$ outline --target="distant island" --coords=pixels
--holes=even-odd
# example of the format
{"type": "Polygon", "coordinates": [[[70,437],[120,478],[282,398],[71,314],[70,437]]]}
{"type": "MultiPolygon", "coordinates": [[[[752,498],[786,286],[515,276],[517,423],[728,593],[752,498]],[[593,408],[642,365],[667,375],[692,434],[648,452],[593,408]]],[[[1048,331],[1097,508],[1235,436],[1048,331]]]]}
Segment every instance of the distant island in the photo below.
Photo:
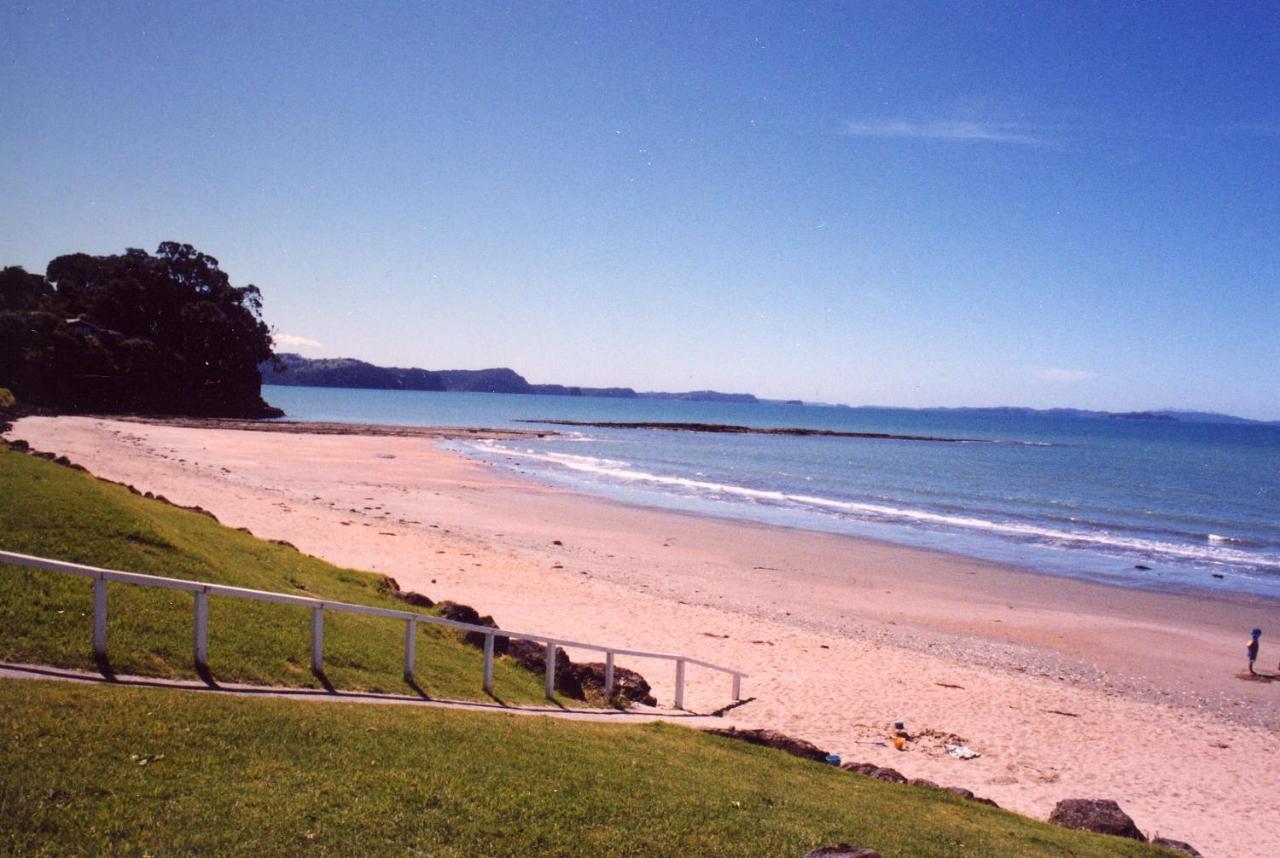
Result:
{"type": "Polygon", "coordinates": [[[1120,420],[1193,423],[1227,425],[1280,426],[1280,421],[1265,421],[1212,412],[1171,409],[1119,412],[1070,408],[1058,408],[1042,409],[1014,406],[972,407],[938,407],[911,409],[902,409],[879,406],[851,406],[838,404],[825,406],[838,409],[862,411],[911,410],[981,416],[1002,417],[1018,416],[1029,417],[1064,417],[1080,419],[1120,420]]]}
{"type": "Polygon", "coordinates": [[[264,362],[260,367],[262,384],[275,385],[453,392],[471,392],[594,397],[628,399],[652,399],[756,403],[760,401],[753,394],[729,393],[707,390],[683,392],[640,392],[628,387],[609,387],[603,388],[531,383],[511,368],[493,368],[474,370],[430,370],[415,368],[382,367],[353,358],[309,359],[295,353],[280,353],[275,362],[264,362]]]}

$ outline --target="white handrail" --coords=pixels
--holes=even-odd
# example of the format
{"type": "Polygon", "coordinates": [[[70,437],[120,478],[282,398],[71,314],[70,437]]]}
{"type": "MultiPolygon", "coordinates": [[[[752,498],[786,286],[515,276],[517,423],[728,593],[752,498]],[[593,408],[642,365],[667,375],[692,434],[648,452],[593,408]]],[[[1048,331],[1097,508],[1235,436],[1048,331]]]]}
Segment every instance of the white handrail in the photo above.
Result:
{"type": "Polygon", "coordinates": [[[312,609],[312,668],[318,674],[322,672],[323,634],[323,614],[329,610],[399,619],[407,622],[405,677],[411,680],[417,623],[423,623],[483,634],[485,663],[484,691],[492,693],[492,665],[495,636],[547,643],[550,657],[546,658],[547,696],[551,698],[554,687],[554,645],[604,652],[606,656],[605,694],[613,692],[613,662],[616,655],[674,661],[676,665],[675,706],[683,709],[685,665],[690,664],[731,675],[733,679],[733,700],[741,700],[741,680],[748,674],[702,660],[674,654],[625,649],[456,621],[426,614],[210,583],[114,570],[0,550],[0,563],[74,575],[94,579],[94,647],[97,658],[106,659],[106,582],[110,581],[186,591],[195,594],[195,661],[199,669],[207,671],[207,596],[217,595],[308,607],[312,609]]]}

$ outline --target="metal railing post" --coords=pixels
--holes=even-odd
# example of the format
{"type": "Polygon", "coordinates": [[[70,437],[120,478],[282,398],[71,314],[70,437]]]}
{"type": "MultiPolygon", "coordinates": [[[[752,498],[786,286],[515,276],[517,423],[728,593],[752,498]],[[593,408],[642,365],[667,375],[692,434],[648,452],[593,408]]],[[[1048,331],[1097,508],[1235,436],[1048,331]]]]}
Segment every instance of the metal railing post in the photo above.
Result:
{"type": "Polygon", "coordinates": [[[685,675],[686,663],[684,658],[677,659],[676,666],[675,709],[684,710],[684,697],[685,675]]]}
{"type": "Polygon", "coordinates": [[[405,681],[409,683],[413,682],[414,669],[416,660],[416,649],[417,623],[416,619],[408,619],[406,623],[404,674],[405,681]]]}
{"type": "Polygon", "coordinates": [[[93,646],[96,659],[104,662],[107,658],[107,579],[101,574],[94,578],[93,595],[93,646]]]}
{"type": "Polygon", "coordinates": [[[545,650],[545,691],[547,699],[554,699],[555,681],[555,644],[551,642],[547,642],[545,650]]]}
{"type": "Polygon", "coordinates": [[[733,688],[732,693],[734,702],[740,701],[742,699],[741,694],[741,674],[735,672],[733,675],[733,688]]]}
{"type": "Polygon", "coordinates": [[[195,591],[194,614],[194,659],[197,670],[208,671],[208,662],[207,624],[208,618],[208,595],[206,590],[195,591]]]}
{"type": "Polygon", "coordinates": [[[312,607],[311,650],[311,668],[313,673],[319,675],[323,674],[323,645],[324,623],[324,610],[323,605],[312,607]]]}
{"type": "Polygon", "coordinates": [[[495,638],[493,634],[486,634],[484,640],[484,662],[483,689],[486,694],[492,695],[493,691],[494,654],[495,638]]]}
{"type": "Polygon", "coordinates": [[[606,697],[611,697],[613,693],[615,680],[614,673],[614,653],[607,650],[606,655],[604,679],[604,692],[606,697]]]}

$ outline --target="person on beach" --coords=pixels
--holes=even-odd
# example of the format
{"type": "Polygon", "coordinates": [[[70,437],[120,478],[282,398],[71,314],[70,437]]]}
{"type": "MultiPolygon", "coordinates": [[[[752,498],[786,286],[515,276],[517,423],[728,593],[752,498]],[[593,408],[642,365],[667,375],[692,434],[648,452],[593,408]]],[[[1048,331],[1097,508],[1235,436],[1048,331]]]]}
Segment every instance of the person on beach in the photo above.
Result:
{"type": "Polygon", "coordinates": [[[1255,675],[1254,667],[1254,663],[1257,657],[1259,648],[1259,641],[1261,633],[1261,628],[1254,628],[1251,633],[1250,641],[1247,646],[1248,668],[1250,675],[1255,675]]]}

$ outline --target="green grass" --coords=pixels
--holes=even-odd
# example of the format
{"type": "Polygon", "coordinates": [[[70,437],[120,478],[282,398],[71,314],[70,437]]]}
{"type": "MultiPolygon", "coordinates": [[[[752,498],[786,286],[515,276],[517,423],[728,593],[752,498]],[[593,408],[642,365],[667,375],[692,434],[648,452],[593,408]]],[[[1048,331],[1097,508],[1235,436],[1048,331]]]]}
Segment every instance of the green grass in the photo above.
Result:
{"type": "Polygon", "coordinates": [[[841,840],[878,849],[886,856],[1144,856],[1164,853],[1136,842],[1072,831],[926,789],[883,783],[773,751],[675,726],[602,724],[406,707],[241,698],[158,689],[83,686],[27,680],[0,680],[0,853],[19,855],[117,854],[514,855],[799,856],[820,843],[841,840]]]}
{"type": "MultiPolygon", "coordinates": [[[[342,568],[223,526],[209,518],[130,493],[126,488],[0,446],[0,549],[116,569],[401,609],[408,608],[386,592],[381,576],[342,568]]],[[[0,564],[0,660],[93,670],[91,580],[0,564]]],[[[296,687],[319,687],[310,670],[310,612],[307,608],[212,596],[209,601],[209,662],[215,679],[296,687]]],[[[193,595],[118,583],[109,585],[109,659],[114,672],[171,678],[195,678],[192,650],[193,595]]],[[[337,688],[414,694],[402,678],[404,623],[400,621],[329,611],[325,621],[325,674],[337,688]]],[[[418,687],[435,698],[481,699],[482,656],[451,631],[420,625],[415,676],[418,687]]],[[[502,657],[495,663],[495,695],[508,703],[543,701],[542,680],[502,657]]]]}

